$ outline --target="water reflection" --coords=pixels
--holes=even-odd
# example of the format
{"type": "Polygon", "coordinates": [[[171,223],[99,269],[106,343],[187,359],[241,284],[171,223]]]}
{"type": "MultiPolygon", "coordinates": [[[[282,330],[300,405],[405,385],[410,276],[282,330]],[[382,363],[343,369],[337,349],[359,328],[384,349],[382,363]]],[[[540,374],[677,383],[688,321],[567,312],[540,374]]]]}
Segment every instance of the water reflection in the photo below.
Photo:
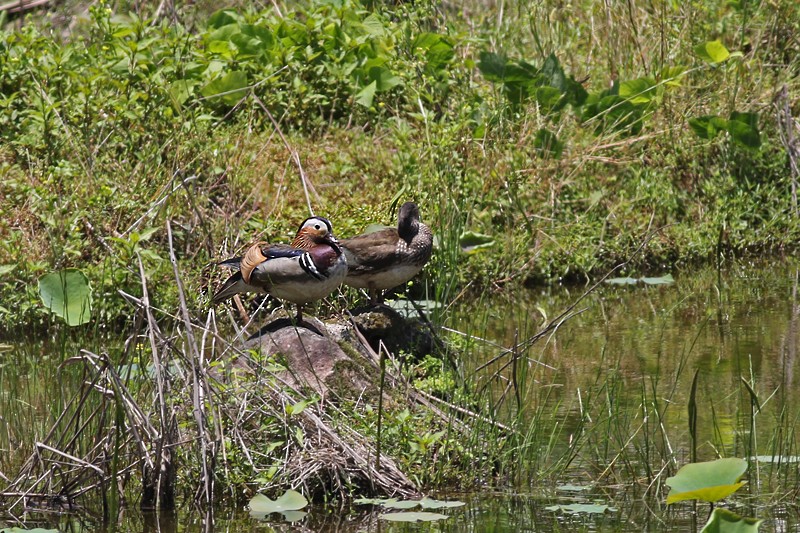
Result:
{"type": "MultiPolygon", "coordinates": [[[[379,519],[380,510],[364,506],[345,507],[312,506],[304,520],[290,525],[276,516],[270,521],[255,521],[241,507],[228,506],[209,513],[184,508],[175,514],[143,514],[130,507],[109,524],[68,516],[21,516],[27,526],[51,527],[64,531],[228,532],[241,531],[583,531],[695,531],[706,522],[709,506],[685,504],[665,506],[664,475],[689,461],[691,445],[687,409],[693,376],[698,370],[698,460],[720,457],[799,456],[795,434],[800,414],[798,378],[795,367],[798,347],[798,264],[792,264],[735,266],[719,276],[714,270],[677,275],[674,285],[654,287],[603,286],[580,302],[571,316],[553,332],[528,345],[525,341],[582,295],[583,288],[557,287],[510,294],[487,294],[472,301],[458,301],[444,318],[458,347],[464,374],[485,385],[486,396],[507,423],[518,417],[537,430],[519,471],[509,476],[516,484],[514,492],[446,495],[467,502],[464,508],[441,510],[451,518],[431,524],[394,524],[379,519]],[[574,503],[601,504],[614,508],[601,514],[570,514],[553,508],[574,503]]],[[[800,486],[797,466],[752,462],[747,484],[728,505],[743,515],[765,517],[764,531],[797,531],[800,525],[795,497],[800,486]]],[[[47,390],[15,384],[22,400],[33,404],[47,390]]],[[[12,444],[6,434],[3,447],[12,444]]],[[[7,519],[0,527],[15,525],[7,519]]]]}

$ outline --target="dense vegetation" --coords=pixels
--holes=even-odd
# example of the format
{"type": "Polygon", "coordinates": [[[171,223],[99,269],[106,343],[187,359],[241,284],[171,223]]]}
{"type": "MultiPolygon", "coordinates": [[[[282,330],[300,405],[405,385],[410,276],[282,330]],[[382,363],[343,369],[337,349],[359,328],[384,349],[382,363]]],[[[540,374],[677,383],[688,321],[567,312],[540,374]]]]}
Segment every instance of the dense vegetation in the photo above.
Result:
{"type": "MultiPolygon", "coordinates": [[[[196,498],[222,491],[239,499],[264,486],[296,484],[298,470],[322,496],[368,489],[353,480],[315,479],[302,454],[321,451],[309,438],[333,427],[370,445],[379,436],[398,469],[417,487],[465,487],[481,483],[513,484],[572,461],[583,441],[572,442],[564,458],[535,455],[544,440],[549,450],[559,437],[558,424],[541,432],[545,411],[521,413],[521,396],[551,393],[537,386],[539,368],[517,364],[538,337],[520,340],[489,363],[471,360],[472,367],[491,368],[490,385],[468,380],[452,360],[470,352],[476,339],[454,333],[429,353],[388,370],[390,382],[421,401],[375,407],[373,389],[357,400],[324,398],[283,385],[271,375],[284,361],[233,350],[222,342],[207,297],[224,275],[211,266],[256,239],[286,243],[310,210],[330,218],[339,237],[353,235],[372,222],[390,223],[397,203],[414,199],[438,238],[434,258],[412,290],[430,306],[451,304],[464,290],[507,289],[510,302],[520,284],[594,280],[624,261],[627,274],[665,274],[697,262],[723,262],[735,255],[757,252],[780,254],[796,248],[800,232],[790,154],[800,136],[792,117],[800,112],[800,7],[794,2],[652,2],[645,5],[581,2],[429,3],[334,0],[323,2],[275,2],[261,12],[239,4],[213,12],[198,5],[156,11],[98,2],[88,8],[3,22],[0,58],[0,342],[20,331],[50,344],[19,356],[19,377],[0,372],[4,387],[30,370],[32,386],[0,396],[0,404],[20,414],[7,428],[5,473],[34,453],[27,430],[65,447],[87,447],[105,469],[106,456],[74,437],[73,420],[91,420],[79,428],[89,440],[94,429],[117,458],[143,456],[188,440],[175,448],[181,487],[196,498]],[[62,270],[92,286],[93,306],[89,324],[69,329],[42,305],[37,282],[58,287],[62,270]],[[240,376],[230,362],[239,357],[259,370],[240,376]],[[150,372],[155,368],[173,388],[155,391],[150,372]],[[491,385],[505,379],[504,371],[514,375],[495,398],[491,385]],[[428,401],[442,402],[442,410],[418,408],[428,401]],[[179,278],[188,301],[179,304],[179,278]],[[134,443],[127,431],[141,423],[134,443]],[[57,378],[60,396],[47,389],[57,378]]],[[[656,479],[676,465],[671,448],[652,450],[654,467],[656,479]]],[[[320,315],[352,307],[359,297],[351,292],[330,298],[320,315]]],[[[641,404],[667,408],[654,388],[641,404]]],[[[42,479],[29,462],[16,479],[42,479]]],[[[377,357],[368,366],[371,385],[378,381],[377,357]]],[[[324,454],[311,461],[322,471],[330,461],[324,454]]],[[[129,469],[114,463],[111,478],[129,469]]],[[[629,478],[644,478],[637,462],[629,478]]],[[[620,430],[624,449],[631,434],[620,430]]]]}
{"type": "Polygon", "coordinates": [[[350,236],[370,222],[391,222],[390,204],[414,198],[439,236],[439,254],[427,274],[443,299],[451,288],[476,279],[479,285],[584,278],[602,273],[647,243],[628,268],[670,272],[675,266],[753,250],[778,252],[794,245],[800,236],[788,159],[777,118],[782,105],[797,114],[800,16],[796,2],[663,3],[612,7],[589,1],[566,7],[548,3],[387,4],[344,0],[300,5],[292,2],[259,12],[233,6],[211,14],[188,7],[183,12],[129,13],[124,7],[97,3],[65,24],[23,18],[6,24],[0,44],[0,303],[0,319],[8,325],[38,323],[47,315],[39,303],[35,280],[45,273],[68,266],[86,271],[104,324],[125,312],[116,290],[138,291],[135,257],[141,256],[159,304],[175,303],[170,267],[165,255],[165,219],[172,219],[183,273],[196,296],[191,306],[206,306],[207,265],[257,237],[287,241],[308,210],[299,173],[305,171],[314,212],[330,216],[339,235],[350,236]],[[459,238],[467,231],[489,236],[495,244],[483,253],[461,254],[459,238]],[[789,102],[774,100],[785,85],[789,102]]]}

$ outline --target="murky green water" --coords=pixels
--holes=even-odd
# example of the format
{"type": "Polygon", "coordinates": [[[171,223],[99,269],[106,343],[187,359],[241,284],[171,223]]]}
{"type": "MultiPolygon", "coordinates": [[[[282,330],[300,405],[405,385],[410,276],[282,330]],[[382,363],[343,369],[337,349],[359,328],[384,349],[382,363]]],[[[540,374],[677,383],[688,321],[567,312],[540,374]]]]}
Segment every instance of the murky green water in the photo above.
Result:
{"type": "MultiPolygon", "coordinates": [[[[796,369],[800,320],[797,262],[773,265],[739,265],[720,274],[713,270],[675,275],[676,283],[666,286],[603,286],[580,302],[557,330],[528,346],[525,342],[548,320],[562,312],[583,293],[584,288],[555,288],[457,301],[450,307],[447,323],[469,354],[463,362],[465,371],[486,385],[486,397],[504,417],[520,416],[531,429],[528,465],[521,471],[504,473],[517,484],[513,494],[491,492],[448,496],[467,502],[465,507],[441,511],[452,518],[432,524],[392,524],[378,519],[379,512],[360,507],[345,509],[314,506],[300,524],[257,522],[240,510],[218,510],[211,516],[183,509],[175,516],[158,517],[127,509],[109,531],[488,531],[689,531],[703,526],[709,506],[698,505],[696,516],[690,503],[665,506],[664,474],[690,461],[688,406],[692,381],[697,370],[698,461],[719,457],[757,457],[746,474],[748,482],[725,506],[742,514],[766,519],[761,531],[800,531],[800,510],[795,502],[800,486],[797,464],[770,465],[765,456],[787,458],[800,455],[795,434],[800,418],[800,370],[796,369]],[[569,514],[551,509],[554,505],[589,503],[609,506],[604,514],[569,514]],[[508,363],[516,353],[517,366],[508,363]]],[[[66,516],[30,516],[43,521],[29,525],[57,527],[63,531],[97,531],[97,521],[66,516]]],[[[10,406],[7,389],[1,405],[10,406]]],[[[9,388],[0,369],[0,383],[9,388]]],[[[32,395],[18,401],[35,401],[32,395]]]]}

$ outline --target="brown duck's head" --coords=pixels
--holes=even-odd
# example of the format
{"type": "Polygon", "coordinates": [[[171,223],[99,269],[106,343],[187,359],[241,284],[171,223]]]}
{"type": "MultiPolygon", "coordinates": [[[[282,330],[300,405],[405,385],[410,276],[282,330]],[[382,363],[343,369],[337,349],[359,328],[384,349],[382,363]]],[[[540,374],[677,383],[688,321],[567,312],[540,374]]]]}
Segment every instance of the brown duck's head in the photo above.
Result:
{"type": "Polygon", "coordinates": [[[332,226],[329,220],[323,217],[315,216],[308,218],[301,224],[295,237],[292,243],[292,247],[303,249],[309,249],[318,244],[327,244],[336,250],[337,254],[341,252],[338,241],[333,234],[332,230],[332,226]]]}
{"type": "Polygon", "coordinates": [[[401,207],[398,214],[398,233],[401,238],[409,242],[419,231],[420,217],[418,206],[412,202],[406,202],[401,207]]]}

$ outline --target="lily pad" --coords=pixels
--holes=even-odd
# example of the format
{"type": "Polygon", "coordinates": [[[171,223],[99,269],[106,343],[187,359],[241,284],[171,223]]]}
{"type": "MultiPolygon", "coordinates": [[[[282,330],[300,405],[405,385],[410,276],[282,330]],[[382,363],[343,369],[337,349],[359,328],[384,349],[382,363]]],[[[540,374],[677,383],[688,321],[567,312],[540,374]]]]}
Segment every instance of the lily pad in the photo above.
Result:
{"type": "Polygon", "coordinates": [[[617,509],[606,505],[600,504],[582,504],[576,503],[566,505],[562,504],[545,507],[547,511],[560,511],[572,514],[603,514],[607,512],[613,512],[617,509]]]}
{"type": "Polygon", "coordinates": [[[424,509],[454,508],[459,507],[466,505],[465,502],[455,500],[451,501],[443,501],[425,497],[419,501],[420,506],[424,509]]]}
{"type": "Polygon", "coordinates": [[[666,285],[674,283],[674,279],[671,274],[667,274],[659,277],[643,277],[639,278],[625,277],[620,277],[607,279],[605,282],[609,284],[620,285],[636,285],[640,283],[647,285],[666,285]]]}
{"type": "Polygon", "coordinates": [[[489,248],[493,246],[495,242],[491,236],[470,231],[466,231],[461,234],[459,238],[459,243],[463,252],[469,254],[478,252],[489,248]]]}
{"type": "Polygon", "coordinates": [[[580,492],[589,490],[592,487],[587,485],[583,485],[563,484],[565,485],[560,485],[556,487],[557,490],[571,492],[580,492]]]}
{"type": "Polygon", "coordinates": [[[379,518],[383,520],[401,522],[428,522],[446,519],[450,517],[447,515],[436,513],[426,512],[408,512],[386,513],[380,515],[379,518]]]}
{"type": "Polygon", "coordinates": [[[724,508],[715,508],[706,524],[701,531],[701,533],[757,533],[760,525],[763,520],[754,518],[744,518],[724,508]]]}
{"type": "Polygon", "coordinates": [[[44,305],[52,312],[66,321],[69,326],[75,326],[87,323],[91,320],[92,302],[92,294],[88,279],[84,273],[77,269],[66,269],[41,276],[38,285],[40,297],[44,305]]]}
{"type": "Polygon", "coordinates": [[[420,505],[420,501],[406,500],[404,501],[396,501],[386,502],[382,504],[383,507],[391,509],[411,509],[420,505]]]}
{"type": "Polygon", "coordinates": [[[284,513],[287,511],[297,511],[303,509],[308,505],[308,501],[303,495],[296,491],[292,490],[287,490],[282,496],[275,500],[272,500],[262,494],[257,494],[249,501],[250,515],[256,517],[263,517],[272,513],[284,513]]]}
{"type": "Polygon", "coordinates": [[[727,458],[706,462],[686,464],[672,477],[666,478],[666,483],[671,489],[666,503],[670,504],[680,501],[696,499],[707,502],[715,502],[729,496],[746,483],[738,481],[747,469],[747,462],[739,458],[727,458]]]}

